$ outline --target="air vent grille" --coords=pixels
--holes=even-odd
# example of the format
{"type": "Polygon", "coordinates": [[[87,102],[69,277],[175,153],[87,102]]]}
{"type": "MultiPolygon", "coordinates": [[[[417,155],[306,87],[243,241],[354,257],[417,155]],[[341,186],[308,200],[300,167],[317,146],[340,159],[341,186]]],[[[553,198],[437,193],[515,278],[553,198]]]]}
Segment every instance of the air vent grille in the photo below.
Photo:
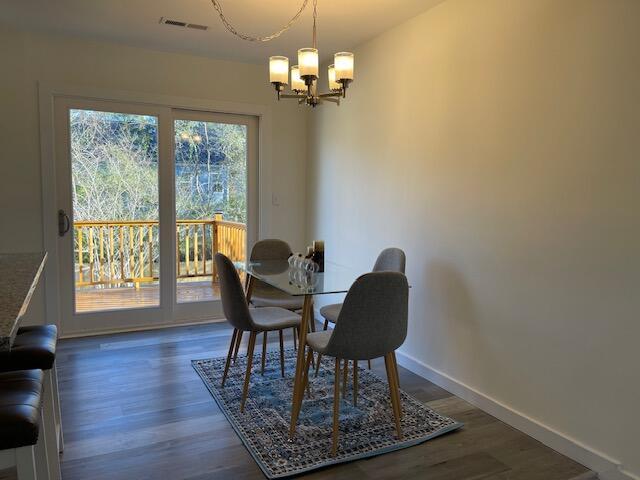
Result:
{"type": "Polygon", "coordinates": [[[205,25],[184,22],[182,21],[161,17],[159,23],[164,24],[176,26],[184,28],[189,28],[197,30],[206,31],[209,27],[205,25]]]}

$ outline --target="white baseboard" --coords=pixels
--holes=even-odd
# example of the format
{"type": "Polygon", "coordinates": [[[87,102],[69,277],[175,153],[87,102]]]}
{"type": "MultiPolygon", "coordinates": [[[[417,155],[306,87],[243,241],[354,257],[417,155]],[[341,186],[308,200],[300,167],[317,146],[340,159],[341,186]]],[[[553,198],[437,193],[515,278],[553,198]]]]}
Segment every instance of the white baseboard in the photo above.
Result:
{"type": "Polygon", "coordinates": [[[513,427],[523,432],[562,454],[576,461],[597,473],[601,480],[640,480],[638,476],[626,471],[620,463],[566,435],[529,417],[523,413],[513,409],[506,405],[433,368],[405,353],[397,350],[397,356],[399,364],[416,374],[432,382],[513,427]]]}

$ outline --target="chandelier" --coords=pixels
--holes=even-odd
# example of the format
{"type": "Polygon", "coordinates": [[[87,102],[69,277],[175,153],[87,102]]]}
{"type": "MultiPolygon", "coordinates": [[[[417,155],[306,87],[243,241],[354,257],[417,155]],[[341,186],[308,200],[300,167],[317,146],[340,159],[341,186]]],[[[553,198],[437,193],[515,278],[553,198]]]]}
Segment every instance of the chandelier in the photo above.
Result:
{"type": "MultiPolygon", "coordinates": [[[[347,89],[354,78],[354,55],[350,52],[339,52],[334,54],[334,63],[328,66],[328,93],[318,93],[319,67],[319,60],[316,37],[317,0],[313,0],[313,23],[312,48],[302,48],[298,50],[298,64],[289,68],[289,59],[284,56],[270,56],[269,61],[269,75],[271,84],[275,87],[278,100],[282,98],[297,99],[299,104],[305,104],[314,108],[325,101],[329,101],[339,105],[341,98],[345,98],[347,89]],[[289,71],[291,82],[290,88],[293,93],[283,93],[289,82],[289,71]]],[[[243,40],[255,42],[266,42],[278,37],[292,26],[306,7],[309,0],[304,0],[302,5],[298,11],[285,26],[278,31],[268,36],[255,36],[239,33],[229,22],[224,15],[219,0],[211,0],[224,25],[229,31],[243,40]]]]}
{"type": "Polygon", "coordinates": [[[319,62],[316,37],[317,0],[314,0],[312,48],[302,48],[298,50],[298,65],[291,66],[291,89],[294,94],[283,94],[285,86],[289,84],[289,59],[284,56],[270,56],[269,64],[270,81],[276,90],[278,101],[282,98],[289,98],[298,99],[299,104],[307,104],[313,108],[324,101],[331,101],[339,105],[340,99],[345,97],[347,88],[353,80],[354,54],[349,52],[339,52],[334,55],[334,63],[327,67],[329,93],[318,93],[319,67],[319,62]]]}

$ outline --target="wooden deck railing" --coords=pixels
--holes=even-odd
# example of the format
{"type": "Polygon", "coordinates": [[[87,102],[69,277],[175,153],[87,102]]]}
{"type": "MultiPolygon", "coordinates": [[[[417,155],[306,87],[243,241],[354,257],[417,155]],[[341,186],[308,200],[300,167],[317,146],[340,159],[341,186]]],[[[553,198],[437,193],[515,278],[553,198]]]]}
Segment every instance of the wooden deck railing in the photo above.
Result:
{"type": "MultiPolygon", "coordinates": [[[[137,287],[140,283],[151,282],[158,279],[159,265],[159,252],[158,221],[74,221],[74,247],[76,286],[133,284],[137,287]]],[[[221,214],[217,214],[213,219],[193,220],[176,220],[176,273],[178,278],[203,277],[211,277],[212,282],[217,279],[213,257],[216,252],[222,252],[234,261],[244,260],[246,253],[246,224],[224,220],[221,214]]]]}

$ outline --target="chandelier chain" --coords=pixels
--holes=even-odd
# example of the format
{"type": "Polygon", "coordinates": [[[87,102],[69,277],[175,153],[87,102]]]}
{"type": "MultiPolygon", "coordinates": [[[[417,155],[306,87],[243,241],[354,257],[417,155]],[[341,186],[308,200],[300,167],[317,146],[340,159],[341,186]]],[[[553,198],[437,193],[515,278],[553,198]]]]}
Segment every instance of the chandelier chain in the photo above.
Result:
{"type": "Polygon", "coordinates": [[[317,14],[317,0],[313,0],[313,33],[312,44],[313,48],[317,48],[316,24],[317,14]]]}
{"type": "MultiPolygon", "coordinates": [[[[304,0],[299,10],[289,21],[284,27],[272,34],[264,36],[255,36],[238,32],[231,24],[224,15],[222,7],[218,0],[210,0],[218,13],[223,24],[228,31],[234,35],[244,40],[252,42],[268,42],[280,36],[292,26],[296,22],[307,6],[309,0],[304,0]]],[[[314,24],[315,26],[316,8],[316,4],[317,0],[313,0],[314,8],[314,24]]]]}

